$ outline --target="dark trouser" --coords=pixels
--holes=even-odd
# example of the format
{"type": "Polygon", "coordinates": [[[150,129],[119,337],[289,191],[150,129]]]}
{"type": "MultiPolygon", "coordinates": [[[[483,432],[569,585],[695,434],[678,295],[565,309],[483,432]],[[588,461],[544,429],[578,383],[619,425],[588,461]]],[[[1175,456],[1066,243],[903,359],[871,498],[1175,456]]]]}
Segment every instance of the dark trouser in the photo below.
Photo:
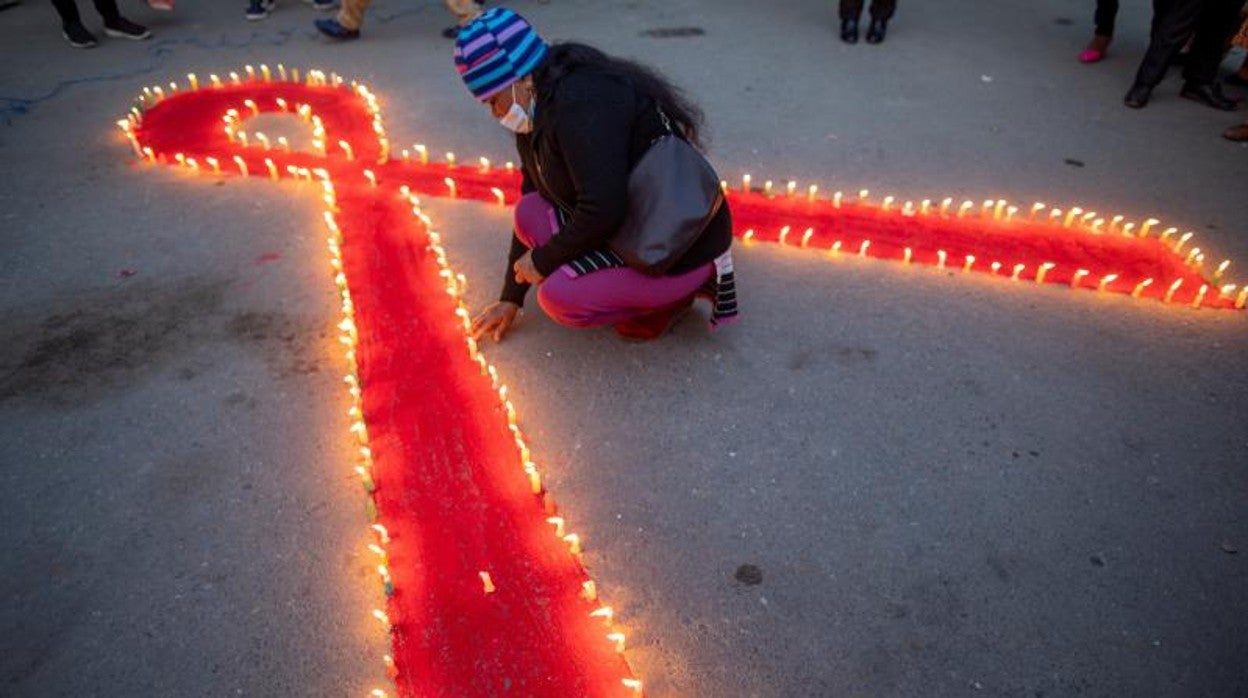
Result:
{"type": "Polygon", "coordinates": [[[1096,36],[1110,37],[1114,36],[1115,22],[1119,9],[1119,0],[1097,0],[1094,16],[1095,32],[1096,36]]]}
{"type": "MultiPolygon", "coordinates": [[[[870,4],[870,14],[873,19],[888,21],[893,16],[896,6],[896,0],[872,0],[870,4]]],[[[865,0],[840,0],[840,16],[841,20],[852,19],[858,19],[861,15],[865,0]]]]}
{"type": "MultiPolygon", "coordinates": [[[[52,0],[53,5],[60,16],[63,26],[68,26],[82,23],[75,0],[52,0]]],[[[117,5],[116,0],[94,0],[94,6],[106,23],[116,20],[120,15],[117,5]]]]}
{"type": "Polygon", "coordinates": [[[1154,0],[1154,13],[1149,46],[1137,72],[1135,84],[1153,88],[1161,82],[1171,61],[1188,37],[1194,35],[1192,46],[1183,74],[1185,81],[1194,84],[1210,84],[1215,81],[1218,67],[1223,56],[1226,42],[1236,29],[1236,19],[1243,0],[1154,0]]]}

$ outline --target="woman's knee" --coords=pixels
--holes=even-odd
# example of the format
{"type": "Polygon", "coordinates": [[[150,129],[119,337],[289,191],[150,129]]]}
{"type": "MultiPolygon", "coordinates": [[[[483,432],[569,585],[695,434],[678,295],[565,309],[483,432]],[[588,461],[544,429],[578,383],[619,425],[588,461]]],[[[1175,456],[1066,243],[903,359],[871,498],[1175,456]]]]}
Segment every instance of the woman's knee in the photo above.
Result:
{"type": "Polygon", "coordinates": [[[531,248],[539,246],[545,243],[553,233],[550,222],[552,207],[540,194],[534,192],[524,195],[516,204],[513,211],[514,223],[514,230],[521,241],[531,248]]]}
{"type": "Polygon", "coordinates": [[[539,285],[537,292],[538,303],[550,318],[559,324],[566,326],[579,328],[592,327],[600,323],[595,322],[597,314],[584,304],[584,298],[579,297],[570,279],[563,278],[559,271],[556,274],[539,285]]]}

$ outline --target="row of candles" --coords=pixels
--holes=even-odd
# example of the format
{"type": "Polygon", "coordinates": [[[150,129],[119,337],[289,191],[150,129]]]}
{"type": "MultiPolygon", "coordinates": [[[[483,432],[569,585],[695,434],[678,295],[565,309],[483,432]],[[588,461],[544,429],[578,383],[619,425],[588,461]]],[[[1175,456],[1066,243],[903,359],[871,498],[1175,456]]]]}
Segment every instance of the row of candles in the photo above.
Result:
{"type": "MultiPolygon", "coordinates": [[[[342,232],[335,218],[337,193],[326,169],[286,166],[284,170],[270,157],[263,158],[268,175],[275,180],[281,179],[283,170],[290,178],[320,182],[325,205],[324,220],[330,234],[327,240],[333,277],[340,295],[342,319],[338,326],[349,369],[344,379],[351,402],[348,412],[351,422],[350,431],[357,444],[359,458],[353,469],[369,495],[370,530],[376,541],[367,546],[376,559],[376,570],[387,598],[395,593],[386,548],[391,534],[378,520],[374,499],[373,460],[363,408],[363,390],[356,362],[358,330],[342,257],[342,232]]],[[[468,333],[471,325],[470,314],[462,299],[467,279],[451,270],[441,238],[407,186],[399,188],[412,206],[412,213],[426,227],[430,250],[446,283],[446,291],[456,303],[455,318],[463,333],[467,352],[497,393],[520,456],[520,465],[533,493],[542,497],[550,511],[555,511],[544,488],[539,469],[519,427],[517,411],[496,368],[488,362],[468,333]]],[[[141,144],[135,131],[143,119],[143,110],[179,91],[176,83],[171,83],[168,95],[158,86],[146,89],[126,118],[117,122],[138,157],[152,163],[164,162],[167,156],[141,144]]],[[[625,652],[627,637],[615,623],[615,610],[610,606],[596,605],[589,615],[605,623],[604,639],[618,652],[625,652]]],[[[578,563],[582,563],[583,547],[579,534],[568,532],[565,518],[552,515],[545,520],[578,563]]],[[[325,133],[323,121],[304,103],[291,110],[280,98],[275,101],[282,111],[292,111],[313,125],[314,146],[324,151],[325,133]]],[[[352,83],[355,91],[366,102],[373,117],[374,131],[383,145],[381,161],[388,152],[376,97],[366,87],[352,83]]],[[[195,158],[173,153],[173,162],[195,173],[208,169],[217,175],[224,174],[219,158],[205,156],[203,166],[195,158]]],[[[230,141],[244,147],[251,146],[247,133],[237,129],[241,121],[241,110],[231,109],[222,117],[230,141]]],[[[310,71],[305,75],[309,85],[342,85],[341,77],[327,77],[321,71],[310,71]]],[[[580,596],[592,604],[599,604],[596,583],[588,578],[582,585],[580,596]]],[[[621,685],[636,696],[643,693],[642,681],[631,675],[621,678],[621,685]]],[[[495,579],[483,569],[478,576],[484,595],[496,592],[495,579]]],[[[371,614],[389,634],[394,628],[384,609],[374,609],[371,614]]],[[[247,65],[247,80],[272,80],[272,72],[262,65],[259,75],[247,65]]],[[[251,175],[246,159],[236,154],[231,159],[240,176],[251,175]]],[[[382,657],[387,675],[393,680],[399,673],[391,654],[382,657]]],[[[298,81],[300,72],[279,65],[278,78],[298,81]]],[[[275,143],[259,132],[253,138],[265,150],[272,149],[275,143]]],[[[243,105],[254,117],[262,113],[258,103],[248,98],[243,105]]],[[[349,142],[340,139],[339,144],[349,160],[355,158],[349,142]]],[[[365,168],[362,173],[372,186],[379,185],[374,171],[365,168]]],[[[287,138],[276,138],[276,147],[283,152],[291,152],[287,138]]],[[[491,189],[499,205],[505,204],[505,194],[500,188],[491,189]]],[[[377,687],[368,694],[374,698],[384,698],[389,693],[377,687]]],[[[187,76],[191,91],[200,88],[194,73],[187,76]]],[[[236,73],[229,73],[231,84],[242,84],[243,78],[236,73]]],[[[446,182],[452,196],[456,195],[456,183],[449,177],[446,182]]],[[[223,82],[214,75],[209,77],[213,87],[221,87],[223,82]]],[[[427,160],[427,150],[418,145],[416,149],[427,160]]],[[[483,157],[482,166],[488,170],[490,164],[483,157]]]]}

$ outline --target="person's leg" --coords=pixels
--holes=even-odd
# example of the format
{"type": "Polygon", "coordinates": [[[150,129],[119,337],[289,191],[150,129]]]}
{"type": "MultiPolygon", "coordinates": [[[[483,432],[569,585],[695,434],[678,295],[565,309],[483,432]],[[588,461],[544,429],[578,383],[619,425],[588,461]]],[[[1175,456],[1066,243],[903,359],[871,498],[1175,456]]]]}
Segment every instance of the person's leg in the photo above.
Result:
{"type": "Polygon", "coordinates": [[[858,20],[862,13],[864,0],[840,0],[839,5],[839,14],[841,20],[858,20]]]}
{"type": "Polygon", "coordinates": [[[1094,14],[1095,34],[1101,37],[1112,38],[1114,34],[1116,19],[1119,9],[1119,0],[1097,0],[1096,7],[1094,14]]]}
{"type": "Polygon", "coordinates": [[[538,193],[530,193],[523,196],[517,203],[513,212],[514,230],[518,238],[531,249],[545,245],[560,229],[555,207],[538,193]]]}
{"type": "Polygon", "coordinates": [[[715,266],[710,263],[683,275],[652,277],[630,268],[610,268],[575,277],[558,270],[539,285],[537,297],[540,305],[551,318],[563,325],[582,328],[615,325],[645,318],[658,313],[670,313],[688,306],[697,290],[713,276],[715,266]]]}
{"type": "Polygon", "coordinates": [[[1154,0],[1154,14],[1149,45],[1139,67],[1133,84],[1123,101],[1130,108],[1141,108],[1148,103],[1152,91],[1163,79],[1173,56],[1181,47],[1193,30],[1202,0],[1154,0]]]}
{"type": "Polygon", "coordinates": [[[82,26],[81,18],[75,0],[52,0],[52,4],[57,12],[62,22],[63,28],[77,25],[82,26]]]}
{"type": "Polygon", "coordinates": [[[1237,19],[1243,0],[1205,0],[1195,22],[1195,33],[1188,60],[1183,72],[1184,79],[1190,85],[1209,85],[1215,83],[1218,68],[1223,58],[1227,42],[1238,27],[1237,19]]]}
{"type": "Polygon", "coordinates": [[[896,5],[896,0],[872,0],[870,7],[870,15],[873,20],[885,22],[889,21],[895,13],[896,5]]]}
{"type": "Polygon", "coordinates": [[[362,25],[363,20],[371,0],[342,0],[337,19],[340,24],[349,30],[355,31],[359,31],[362,25]]]}
{"type": "Polygon", "coordinates": [[[106,25],[115,22],[121,17],[116,0],[94,0],[94,7],[103,19],[106,25]]]}

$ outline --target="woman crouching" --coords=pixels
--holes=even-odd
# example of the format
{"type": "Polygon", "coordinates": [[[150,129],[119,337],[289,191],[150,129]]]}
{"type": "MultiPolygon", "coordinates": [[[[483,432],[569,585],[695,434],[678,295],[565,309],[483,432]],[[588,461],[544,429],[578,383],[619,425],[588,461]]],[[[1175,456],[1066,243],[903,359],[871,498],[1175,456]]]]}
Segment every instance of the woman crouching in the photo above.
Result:
{"type": "Polygon", "coordinates": [[[628,266],[611,245],[629,215],[631,172],[653,144],[668,133],[699,147],[704,115],[670,83],[651,69],[575,42],[548,46],[521,16],[503,7],[482,14],[458,33],[454,63],[472,95],[487,105],[503,126],[514,132],[522,170],[522,197],[515,209],[515,226],[501,298],[474,317],[471,334],[501,340],[512,327],[531,285],[538,285],[538,303],[559,324],[584,328],[611,325],[626,339],[647,340],[660,337],[701,294],[712,301],[711,326],[736,320],[736,303],[731,264],[731,217],[727,204],[719,200],[687,245],[655,275],[628,266]]]}

